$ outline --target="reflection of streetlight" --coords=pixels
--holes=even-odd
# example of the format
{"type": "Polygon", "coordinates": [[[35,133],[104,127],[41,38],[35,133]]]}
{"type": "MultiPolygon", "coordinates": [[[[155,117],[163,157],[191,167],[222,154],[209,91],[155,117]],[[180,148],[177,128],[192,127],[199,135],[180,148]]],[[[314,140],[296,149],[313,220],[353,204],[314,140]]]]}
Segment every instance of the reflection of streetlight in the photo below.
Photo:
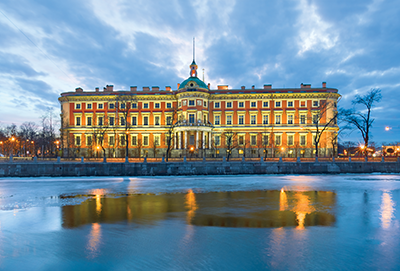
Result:
{"type": "Polygon", "coordinates": [[[385,131],[387,131],[391,130],[391,127],[387,126],[385,127],[385,131]]]}
{"type": "Polygon", "coordinates": [[[98,144],[97,149],[97,158],[99,158],[99,154],[100,146],[98,144]]]}

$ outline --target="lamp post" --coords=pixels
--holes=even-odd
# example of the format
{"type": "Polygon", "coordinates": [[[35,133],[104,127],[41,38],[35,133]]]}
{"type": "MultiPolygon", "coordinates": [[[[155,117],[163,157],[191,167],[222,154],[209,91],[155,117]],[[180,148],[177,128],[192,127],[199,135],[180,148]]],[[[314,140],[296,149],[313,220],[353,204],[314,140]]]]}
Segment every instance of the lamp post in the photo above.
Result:
{"type": "Polygon", "coordinates": [[[12,157],[13,155],[13,151],[15,139],[15,137],[12,137],[11,139],[12,143],[11,154],[12,157]]]}
{"type": "Polygon", "coordinates": [[[3,148],[3,141],[0,141],[1,149],[2,147],[2,153],[1,151],[2,155],[4,151],[3,148]]]}
{"type": "Polygon", "coordinates": [[[59,154],[58,156],[59,152],[59,143],[61,143],[57,140],[56,142],[55,140],[56,148],[56,155],[58,158],[59,154]]]}
{"type": "Polygon", "coordinates": [[[97,158],[99,158],[99,156],[100,146],[97,146],[97,158]]]}
{"type": "Polygon", "coordinates": [[[34,155],[34,142],[32,139],[31,144],[31,154],[34,155]]]}

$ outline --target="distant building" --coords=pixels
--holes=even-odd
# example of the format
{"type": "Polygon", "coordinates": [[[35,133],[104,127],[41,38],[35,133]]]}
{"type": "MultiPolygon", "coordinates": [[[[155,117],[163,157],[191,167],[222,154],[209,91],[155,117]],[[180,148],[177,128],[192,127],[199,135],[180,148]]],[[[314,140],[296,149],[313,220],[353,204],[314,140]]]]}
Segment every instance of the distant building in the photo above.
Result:
{"type": "Polygon", "coordinates": [[[230,89],[225,85],[212,89],[197,77],[197,66],[194,60],[190,66],[190,77],[177,86],[177,91],[168,86],[163,91],[156,87],[144,87],[141,91],[134,86],[128,91],[114,91],[113,86],[108,84],[102,91],[98,88],[93,91],[84,91],[80,87],[73,92],[62,93],[59,99],[62,111],[62,132],[64,156],[70,155],[93,157],[102,155],[103,147],[108,157],[125,157],[126,143],[128,144],[129,157],[160,157],[166,154],[168,137],[171,133],[171,157],[195,156],[218,157],[226,156],[228,150],[233,157],[280,157],[314,157],[313,136],[329,122],[321,137],[319,156],[331,155],[337,144],[336,135],[339,129],[335,121],[336,103],[340,96],[336,88],[327,88],[324,82],[321,87],[313,88],[307,84],[301,84],[300,88],[274,88],[270,85],[265,85],[261,88],[252,88],[230,89]]]}

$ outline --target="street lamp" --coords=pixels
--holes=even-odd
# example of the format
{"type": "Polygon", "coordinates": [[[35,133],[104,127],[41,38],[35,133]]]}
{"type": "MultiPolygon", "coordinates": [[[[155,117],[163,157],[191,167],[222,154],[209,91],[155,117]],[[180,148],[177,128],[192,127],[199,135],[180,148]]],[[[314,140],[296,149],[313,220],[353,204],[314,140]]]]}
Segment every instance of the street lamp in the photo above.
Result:
{"type": "Polygon", "coordinates": [[[3,153],[4,152],[3,147],[3,141],[0,141],[0,144],[2,148],[2,152],[0,153],[3,153]]]}
{"type": "Polygon", "coordinates": [[[14,145],[15,137],[11,137],[12,145],[11,154],[13,157],[13,151],[14,145]]]}

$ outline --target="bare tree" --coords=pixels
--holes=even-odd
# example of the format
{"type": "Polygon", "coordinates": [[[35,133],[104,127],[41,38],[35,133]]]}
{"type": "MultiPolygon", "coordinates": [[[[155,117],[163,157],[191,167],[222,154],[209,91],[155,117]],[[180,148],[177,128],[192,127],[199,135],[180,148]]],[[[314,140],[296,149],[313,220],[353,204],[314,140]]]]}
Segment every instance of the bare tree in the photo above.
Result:
{"type": "Polygon", "coordinates": [[[356,95],[355,99],[352,102],[353,106],[361,106],[363,110],[358,110],[355,108],[349,109],[345,109],[341,111],[341,117],[349,126],[359,130],[363,138],[364,142],[364,154],[366,157],[368,153],[367,150],[370,138],[370,131],[372,127],[374,120],[371,116],[371,111],[375,104],[379,102],[382,98],[381,91],[380,89],[371,89],[369,92],[362,96],[356,95]]]}
{"type": "Polygon", "coordinates": [[[153,151],[153,158],[155,158],[157,153],[157,149],[159,146],[160,142],[154,138],[154,134],[153,136],[150,140],[150,147],[153,151]]]}
{"type": "Polygon", "coordinates": [[[223,134],[225,141],[225,147],[228,154],[227,155],[227,160],[228,162],[231,155],[232,155],[232,151],[236,148],[238,147],[237,140],[237,133],[230,129],[226,129],[223,133],[223,134]]]}
{"type": "Polygon", "coordinates": [[[167,147],[165,157],[167,163],[170,156],[170,153],[172,146],[173,141],[176,140],[174,134],[175,136],[175,127],[179,126],[178,115],[178,108],[179,107],[175,106],[170,110],[166,112],[165,127],[167,131],[165,133],[165,144],[167,147]]]}
{"type": "Polygon", "coordinates": [[[103,157],[105,158],[106,157],[105,144],[105,137],[106,133],[109,129],[109,118],[104,116],[96,116],[98,117],[93,120],[93,127],[92,129],[93,139],[97,146],[101,148],[103,152],[103,157]]]}
{"type": "Polygon", "coordinates": [[[129,158],[129,133],[133,126],[131,121],[130,116],[131,109],[135,109],[137,105],[137,98],[132,93],[129,93],[125,94],[121,94],[116,97],[116,104],[118,124],[123,127],[125,139],[124,141],[125,145],[125,156],[129,158]]]}

